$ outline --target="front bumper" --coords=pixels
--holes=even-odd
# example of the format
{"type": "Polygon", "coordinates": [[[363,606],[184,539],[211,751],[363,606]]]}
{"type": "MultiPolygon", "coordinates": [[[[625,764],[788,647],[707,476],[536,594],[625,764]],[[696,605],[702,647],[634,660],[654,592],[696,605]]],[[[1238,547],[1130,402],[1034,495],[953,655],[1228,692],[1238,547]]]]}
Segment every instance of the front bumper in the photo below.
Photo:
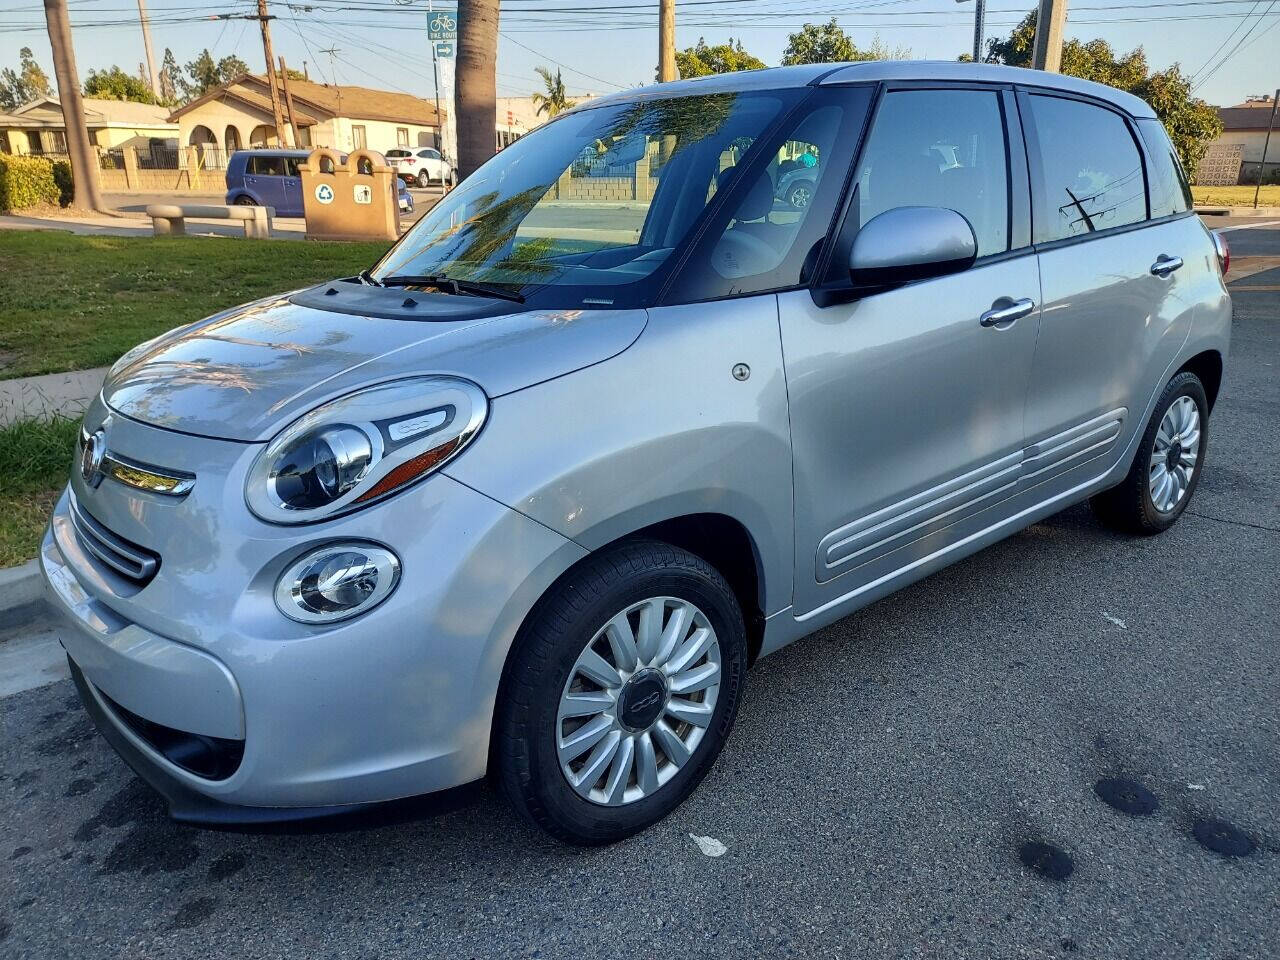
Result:
{"type": "MultiPolygon", "coordinates": [[[[258,523],[243,509],[241,466],[217,478],[196,450],[218,444],[132,423],[113,437],[121,452],[150,463],[164,462],[148,444],[155,440],[195,468],[197,487],[179,504],[108,481],[91,490],[76,480],[57,505],[41,549],[41,563],[51,602],[71,627],[62,635],[88,708],[118,751],[168,799],[178,819],[249,822],[318,816],[317,808],[376,803],[458,787],[485,775],[493,710],[506,653],[526,613],[549,584],[585,552],[564,537],[441,474],[369,510],[310,527],[280,528],[258,523]],[[342,539],[374,540],[395,550],[403,563],[400,587],[386,602],[361,617],[320,628],[295,624],[278,613],[270,594],[282,565],[318,543],[342,539]],[[162,556],[154,581],[130,595],[82,550],[68,513],[71,494],[106,527],[162,556]],[[229,775],[217,780],[185,769],[123,718],[128,715],[197,738],[243,743],[242,757],[229,775]],[[206,816],[198,811],[228,808],[296,808],[290,812],[263,810],[206,816]]],[[[254,448],[236,454],[252,461],[254,448]]]]}

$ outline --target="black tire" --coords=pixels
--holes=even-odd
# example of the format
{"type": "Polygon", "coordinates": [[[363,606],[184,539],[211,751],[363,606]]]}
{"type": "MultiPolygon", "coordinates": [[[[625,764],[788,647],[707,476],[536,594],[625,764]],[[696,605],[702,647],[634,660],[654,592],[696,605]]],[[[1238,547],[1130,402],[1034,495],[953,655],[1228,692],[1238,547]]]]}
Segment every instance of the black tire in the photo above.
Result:
{"type": "Polygon", "coordinates": [[[418,173],[416,180],[418,187],[424,189],[430,186],[430,177],[425,169],[418,173]]]}
{"type": "Polygon", "coordinates": [[[234,205],[250,206],[256,204],[255,200],[251,197],[246,195],[238,195],[234,201],[234,205]]]}
{"type": "Polygon", "coordinates": [[[574,845],[604,845],[629,837],[667,816],[694,790],[715,762],[732,728],[743,691],[747,661],[747,645],[742,613],[732,589],[711,565],[687,551],[659,542],[634,540],[586,559],[539,602],[517,639],[507,663],[499,695],[494,732],[493,765],[501,788],[521,815],[556,838],[574,845]],[[578,656],[607,621],[632,604],[661,595],[691,602],[708,618],[720,645],[721,682],[711,720],[688,761],[650,795],[620,806],[602,806],[577,794],[561,769],[555,744],[559,700],[578,656]]]}
{"type": "Polygon", "coordinates": [[[1172,379],[1161,394],[1137,449],[1130,471],[1120,484],[1093,497],[1090,502],[1096,516],[1106,525],[1123,532],[1141,535],[1153,535],[1164,531],[1173,525],[1190,502],[1200,479],[1208,441],[1208,404],[1203,385],[1196,375],[1190,372],[1181,372],[1172,379]],[[1185,493],[1169,511],[1158,510],[1152,499],[1149,481],[1153,451],[1161,421],[1171,406],[1183,396],[1193,399],[1199,414],[1199,438],[1195,465],[1185,493]]]}

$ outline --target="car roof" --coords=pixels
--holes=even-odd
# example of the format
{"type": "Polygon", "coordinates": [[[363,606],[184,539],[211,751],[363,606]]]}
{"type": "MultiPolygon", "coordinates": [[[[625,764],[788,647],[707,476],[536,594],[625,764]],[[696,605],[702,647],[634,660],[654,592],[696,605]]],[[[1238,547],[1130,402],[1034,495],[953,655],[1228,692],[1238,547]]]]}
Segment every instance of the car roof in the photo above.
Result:
{"type": "Polygon", "coordinates": [[[308,149],[253,148],[249,149],[237,151],[232,156],[241,154],[248,156],[277,156],[301,158],[309,157],[312,151],[308,149]]]}
{"type": "Polygon", "coordinates": [[[1144,100],[1118,89],[1066,75],[1009,66],[953,61],[899,60],[836,64],[812,64],[716,74],[648,86],[595,98],[565,113],[598,108],[606,105],[680,96],[887,81],[939,81],[1015,84],[1081,94],[1105,101],[1136,118],[1156,118],[1155,112],[1144,100]]]}

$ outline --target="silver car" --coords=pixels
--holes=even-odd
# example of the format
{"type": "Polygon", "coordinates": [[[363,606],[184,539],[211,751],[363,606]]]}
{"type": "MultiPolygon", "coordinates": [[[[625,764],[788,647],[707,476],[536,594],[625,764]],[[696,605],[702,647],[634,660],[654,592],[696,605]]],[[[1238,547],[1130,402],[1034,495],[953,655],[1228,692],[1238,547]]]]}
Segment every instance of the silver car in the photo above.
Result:
{"type": "Polygon", "coordinates": [[[513,143],[460,185],[366,272],[226,311],[143,344],[119,359],[85,419],[79,458],[42,545],[49,595],[73,625],[63,636],[81,696],[103,734],[184,822],[236,824],[347,814],[492,777],[522,814],[565,842],[616,842],[669,814],[709,771],[735,722],[749,665],[787,644],[1067,506],[1090,498],[1103,522],[1143,535],[1168,529],[1194,495],[1228,346],[1232,308],[1223,284],[1226,251],[1191,212],[1186,182],[1165,132],[1146,103],[1111,88],[1056,75],[988,66],[921,62],[818,65],[700,78],[593,100],[513,143]],[[781,160],[807,151],[823,158],[803,208],[774,203],[781,160]],[[591,177],[583,158],[604,156],[611,176],[591,177]]]}

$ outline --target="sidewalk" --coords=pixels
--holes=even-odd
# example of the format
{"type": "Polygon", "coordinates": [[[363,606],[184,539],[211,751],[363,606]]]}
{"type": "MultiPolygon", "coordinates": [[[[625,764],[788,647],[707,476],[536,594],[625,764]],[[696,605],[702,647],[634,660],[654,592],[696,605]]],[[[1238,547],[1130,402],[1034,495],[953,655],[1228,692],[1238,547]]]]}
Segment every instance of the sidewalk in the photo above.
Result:
{"type": "MultiPolygon", "coordinates": [[[[0,229],[19,230],[45,229],[50,230],[62,230],[81,235],[138,236],[153,236],[151,220],[143,215],[123,214],[117,217],[98,215],[87,215],[71,217],[57,216],[27,216],[7,214],[0,216],[0,229]]],[[[187,235],[204,236],[224,236],[243,237],[243,227],[237,222],[210,220],[187,219],[187,235]]],[[[305,221],[300,218],[275,218],[272,222],[272,239],[298,240],[305,239],[305,221]]]]}
{"type": "Polygon", "coordinates": [[[102,367],[92,369],[5,380],[0,380],[0,426],[22,419],[61,416],[72,418],[80,417],[99,390],[109,368],[102,367]]]}

